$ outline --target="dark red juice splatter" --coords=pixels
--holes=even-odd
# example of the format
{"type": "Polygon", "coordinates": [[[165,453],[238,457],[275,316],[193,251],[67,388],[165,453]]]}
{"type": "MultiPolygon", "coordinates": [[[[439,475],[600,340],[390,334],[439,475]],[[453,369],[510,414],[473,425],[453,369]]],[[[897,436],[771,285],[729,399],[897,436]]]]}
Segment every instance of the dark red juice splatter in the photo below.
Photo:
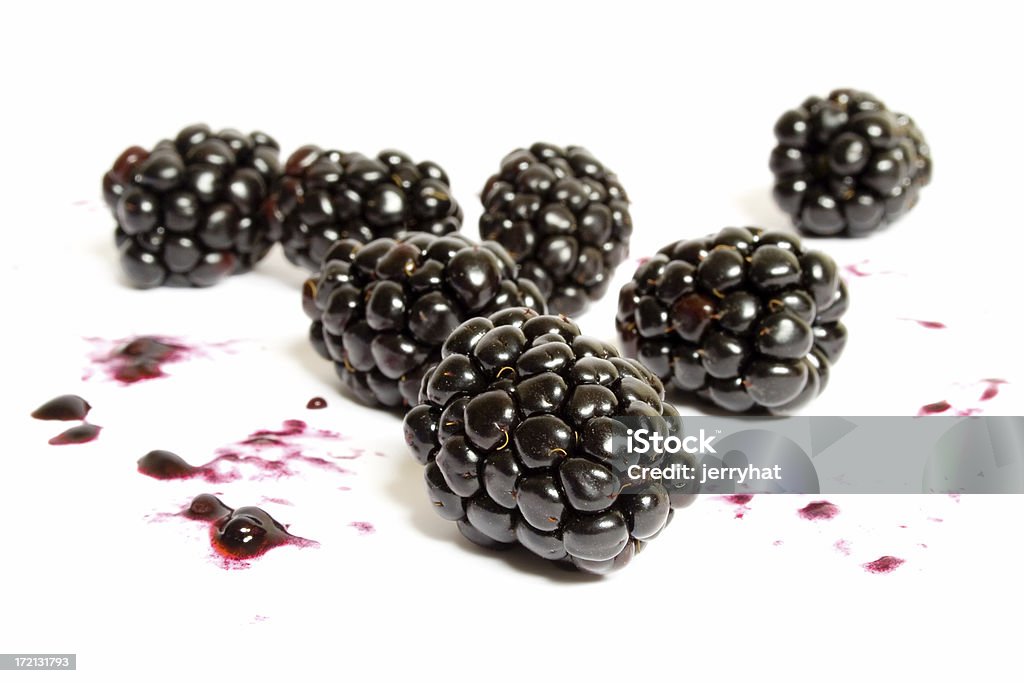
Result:
{"type": "Polygon", "coordinates": [[[750,510],[747,506],[754,496],[751,494],[733,494],[729,495],[720,496],[720,500],[736,506],[736,511],[734,515],[734,519],[743,519],[746,512],[750,510]]]}
{"type": "Polygon", "coordinates": [[[213,549],[223,558],[233,561],[253,559],[262,555],[274,548],[289,545],[304,547],[317,547],[319,543],[290,534],[284,526],[259,507],[248,506],[232,509],[211,494],[201,494],[194,499],[188,508],[180,514],[186,518],[210,523],[210,538],[213,549]]]}
{"type": "Polygon", "coordinates": [[[323,398],[318,396],[312,398],[307,402],[306,407],[308,409],[322,409],[327,407],[327,401],[323,398]]]}
{"type": "MultiPolygon", "coordinates": [[[[243,476],[240,468],[252,468],[258,472],[258,478],[280,478],[297,474],[291,465],[298,463],[312,466],[340,474],[352,474],[349,470],[328,459],[305,454],[295,438],[311,436],[322,439],[337,440],[342,438],[340,434],[328,430],[312,429],[302,420],[286,420],[281,429],[269,429],[257,430],[231,447],[218,449],[213,460],[198,466],[192,465],[176,454],[168,451],[158,450],[149,452],[138,461],[138,471],[142,474],[161,480],[200,478],[209,483],[220,484],[238,480],[243,476]],[[277,458],[268,458],[245,450],[262,452],[270,447],[284,451],[277,458]]],[[[347,459],[341,456],[336,459],[347,459]]]]}
{"type": "Polygon", "coordinates": [[[867,261],[861,261],[861,262],[844,266],[843,269],[846,273],[856,277],[867,277],[871,275],[871,273],[865,271],[860,267],[868,263],[867,261]]]}
{"type": "Polygon", "coordinates": [[[254,468],[260,473],[259,478],[280,478],[297,474],[288,464],[299,462],[330,470],[340,474],[350,474],[350,471],[328,460],[314,456],[308,456],[298,451],[290,451],[284,454],[281,459],[274,460],[255,455],[246,455],[223,449],[216,458],[202,465],[192,466],[179,456],[169,451],[150,451],[138,461],[138,471],[144,475],[163,480],[200,478],[209,483],[222,484],[238,480],[243,476],[236,465],[254,468]]]}
{"type": "Polygon", "coordinates": [[[175,453],[163,450],[152,450],[137,461],[137,469],[141,473],[156,479],[166,480],[191,478],[198,475],[200,468],[191,465],[175,453]]]}
{"type": "Polygon", "coordinates": [[[952,406],[948,401],[943,400],[933,403],[924,405],[919,409],[918,416],[922,416],[942,413],[950,410],[952,406]]]}
{"type": "Polygon", "coordinates": [[[63,445],[80,444],[90,442],[94,440],[98,437],[102,427],[88,423],[84,423],[68,429],[54,437],[47,442],[52,445],[63,445]]]}
{"type": "Polygon", "coordinates": [[[827,501],[816,501],[809,504],[797,511],[799,515],[802,519],[814,521],[823,520],[829,520],[835,517],[839,512],[839,508],[833,504],[827,501]]]}
{"type": "Polygon", "coordinates": [[[887,555],[870,562],[863,564],[862,567],[867,571],[874,574],[885,574],[890,573],[905,563],[905,560],[897,557],[887,555]]]}
{"type": "Polygon", "coordinates": [[[140,381],[165,377],[164,365],[184,360],[194,349],[179,340],[160,336],[141,336],[110,342],[92,338],[90,341],[108,346],[106,350],[92,356],[92,361],[104,370],[109,377],[123,384],[133,384],[140,381]],[[114,348],[108,348],[112,343],[114,348]]]}
{"type": "Polygon", "coordinates": [[[947,326],[943,323],[935,321],[922,320],[916,319],[904,318],[900,319],[906,321],[913,322],[927,329],[946,329],[947,326]]]}
{"type": "Polygon", "coordinates": [[[979,399],[981,401],[987,401],[996,397],[999,392],[999,386],[1007,383],[1006,380],[998,379],[987,379],[982,380],[986,385],[979,399]]]}
{"type": "Polygon", "coordinates": [[[253,432],[244,440],[240,443],[245,444],[268,445],[280,445],[282,442],[273,437],[284,437],[307,436],[328,439],[343,439],[339,433],[329,430],[311,428],[303,420],[291,419],[283,422],[281,429],[274,430],[264,429],[253,432]]]}
{"type": "MultiPolygon", "coordinates": [[[[236,341],[209,343],[192,343],[175,337],[159,335],[147,335],[130,338],[110,340],[91,337],[84,338],[96,347],[89,357],[95,367],[101,369],[109,378],[126,385],[134,384],[140,381],[166,377],[165,366],[171,364],[197,357],[208,357],[211,349],[229,349],[236,341]]],[[[92,375],[91,368],[82,378],[87,379],[92,375]]]]}
{"type": "Polygon", "coordinates": [[[84,420],[92,406],[85,399],[76,395],[66,394],[54,398],[44,403],[31,413],[31,417],[41,420],[58,420],[62,421],[79,420],[84,420]]]}
{"type": "Polygon", "coordinates": [[[354,528],[362,535],[373,534],[376,530],[375,528],[370,522],[357,521],[351,522],[349,526],[354,528]]]}
{"type": "Polygon", "coordinates": [[[838,552],[846,556],[849,556],[851,551],[850,552],[849,542],[844,539],[839,539],[833,544],[833,548],[838,552]]]}

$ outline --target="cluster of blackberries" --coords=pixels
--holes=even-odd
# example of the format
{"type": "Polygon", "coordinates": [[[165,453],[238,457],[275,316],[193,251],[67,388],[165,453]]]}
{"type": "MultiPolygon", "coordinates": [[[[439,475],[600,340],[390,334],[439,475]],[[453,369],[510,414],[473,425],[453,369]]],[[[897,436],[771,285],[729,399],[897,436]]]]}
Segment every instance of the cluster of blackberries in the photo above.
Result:
{"type": "MultiPolygon", "coordinates": [[[[330,362],[351,394],[368,404],[405,408],[405,438],[424,470],[430,501],[471,540],[490,547],[523,546],[541,557],[600,574],[622,567],[694,497],[684,483],[636,482],[625,471],[639,460],[620,447],[626,420],[643,420],[671,430],[676,410],[663,400],[666,383],[732,411],[791,412],[821,393],[845,344],[848,295],[834,262],[790,233],[730,227],[706,238],[676,241],[642,264],[620,293],[616,325],[629,359],[599,340],[584,336],[567,315],[576,315],[606,293],[616,268],[627,257],[632,226],[627,195],[614,174],[585,149],[540,143],[510,152],[483,188],[480,245],[458,234],[464,216],[441,166],[388,149],[374,157],[304,146],[281,167],[273,138],[196,125],[148,150],[127,148],[103,179],[104,197],[117,219],[116,240],[127,277],[137,286],[211,285],[226,275],[250,269],[278,241],[289,260],[315,273],[303,285],[302,306],[311,319],[310,342],[330,362]]],[[[928,147],[914,123],[862,91],[838,90],[785,113],[775,126],[778,145],[771,155],[775,198],[800,229],[816,235],[864,235],[910,211],[932,171],[928,147]]]]}

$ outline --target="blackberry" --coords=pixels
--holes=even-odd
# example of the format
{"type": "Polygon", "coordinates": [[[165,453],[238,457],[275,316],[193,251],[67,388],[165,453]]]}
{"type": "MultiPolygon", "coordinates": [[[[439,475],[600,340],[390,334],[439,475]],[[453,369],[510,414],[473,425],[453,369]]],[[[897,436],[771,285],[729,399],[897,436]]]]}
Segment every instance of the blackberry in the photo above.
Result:
{"type": "Polygon", "coordinates": [[[479,223],[481,237],[501,243],[521,266],[523,276],[532,279],[546,298],[551,312],[572,316],[583,312],[589,303],[602,297],[607,290],[616,267],[627,257],[632,227],[627,195],[615,176],[584,148],[571,146],[564,149],[545,143],[536,143],[528,149],[517,149],[504,158],[499,172],[488,180],[482,194],[484,211],[479,223]]]}
{"type": "Polygon", "coordinates": [[[462,209],[451,195],[447,173],[437,164],[429,161],[415,163],[401,151],[385,150],[372,159],[361,154],[325,151],[315,146],[304,146],[295,151],[286,162],[284,174],[274,189],[266,208],[268,217],[280,238],[287,258],[293,263],[314,272],[319,268],[327,251],[334,242],[344,239],[352,239],[365,243],[381,237],[396,237],[401,231],[424,232],[441,235],[456,231],[461,227],[462,209]]]}
{"type": "Polygon", "coordinates": [[[638,358],[653,374],[687,392],[693,392],[729,411],[743,412],[760,407],[776,413],[790,412],[810,401],[824,389],[830,370],[845,346],[847,331],[840,319],[849,306],[848,292],[833,260],[822,252],[804,250],[797,235],[751,228],[728,228],[706,238],[680,241],[667,246],[638,268],[632,280],[621,288],[616,323],[627,354],[638,358]]]}
{"type": "Polygon", "coordinates": [[[393,407],[417,403],[420,379],[427,368],[440,358],[442,342],[467,318],[505,308],[524,305],[544,309],[545,302],[531,281],[515,279],[516,265],[499,245],[485,242],[479,246],[460,234],[439,236],[428,233],[410,233],[401,239],[381,238],[364,245],[352,239],[338,241],[326,253],[321,271],[307,280],[303,288],[303,308],[312,321],[310,339],[320,356],[332,361],[344,385],[362,402],[393,407]]]}
{"type": "Polygon", "coordinates": [[[540,315],[530,309],[510,309],[464,322],[444,343],[441,362],[425,374],[419,404],[405,415],[405,439],[424,470],[429,497],[438,515],[453,521],[468,539],[481,545],[500,548],[519,544],[545,559],[570,563],[587,572],[605,573],[623,566],[667,525],[674,508],[692,501],[693,494],[675,495],[658,480],[634,492],[624,470],[630,463],[612,443],[612,436],[622,436],[626,428],[616,417],[658,418],[679,415],[664,399],[663,384],[636,361],[622,358],[613,346],[580,334],[579,328],[565,316],[540,315]]]}
{"type": "Polygon", "coordinates": [[[280,171],[278,143],[259,131],[246,135],[227,128],[214,134],[208,126],[200,124],[183,128],[173,140],[162,140],[149,151],[137,146],[126,148],[103,178],[104,199],[116,218],[115,242],[120,252],[120,263],[129,281],[136,287],[177,286],[211,286],[228,275],[245,272],[266,255],[273,243],[260,206],[280,171]]]}
{"type": "Polygon", "coordinates": [[[865,235],[901,217],[917,203],[920,189],[929,183],[931,176],[930,150],[917,126],[909,116],[889,111],[881,101],[866,92],[843,89],[832,91],[827,98],[810,97],[798,108],[785,112],[777,121],[774,132],[778,142],[771,155],[770,167],[775,176],[774,197],[780,208],[790,215],[797,227],[813,235],[865,235]]]}

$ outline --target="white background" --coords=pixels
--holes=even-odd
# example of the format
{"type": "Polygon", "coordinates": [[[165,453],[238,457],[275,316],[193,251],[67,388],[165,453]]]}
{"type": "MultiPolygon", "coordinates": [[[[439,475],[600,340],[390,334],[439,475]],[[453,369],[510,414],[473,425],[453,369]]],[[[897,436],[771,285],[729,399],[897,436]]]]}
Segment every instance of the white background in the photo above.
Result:
{"type": "MultiPolygon", "coordinates": [[[[865,675],[943,679],[1008,672],[1018,650],[1013,625],[1022,607],[1021,497],[833,497],[843,511],[834,521],[811,524],[794,515],[805,499],[757,497],[741,520],[723,503],[706,499],[687,511],[623,573],[595,581],[468,547],[451,524],[434,516],[421,490],[419,469],[406,454],[398,418],[354,405],[336,393],[332,370],[307,347],[298,290],[304,276],[276,252],[254,273],[204,291],[132,291],[117,276],[111,221],[99,198],[100,176],[124,146],[150,145],[192,121],[271,132],[287,152],[304,143],[368,152],[391,146],[444,164],[475,236],[479,188],[507,151],[538,139],[586,146],[617,172],[633,199],[633,258],[649,254],[667,242],[737,224],[785,227],[785,217],[771,204],[767,163],[777,114],[835,86],[865,88],[916,119],[932,146],[936,171],[917,208],[895,228],[862,241],[816,241],[843,265],[859,263],[874,276],[851,280],[850,344],[813,414],[907,415],[940,398],[995,414],[1020,415],[1024,399],[1019,345],[1021,112],[1019,23],[995,2],[945,8],[884,3],[733,3],[699,13],[665,6],[517,1],[513,3],[328,3],[18,4],[0,26],[5,154],[0,160],[4,245],[0,260],[5,319],[2,407],[7,435],[0,461],[0,511],[4,524],[0,652],[78,652],[78,680],[191,676],[265,680],[298,668],[296,680],[357,679],[388,674],[436,679],[610,678],[621,675],[670,681],[708,675],[830,680],[865,675]],[[353,460],[346,478],[311,470],[291,479],[221,485],[152,482],[134,472],[134,460],[151,448],[170,448],[197,463],[218,448],[289,417],[345,433],[347,442],[309,444],[337,455],[352,447],[385,453],[353,460]],[[246,570],[226,571],[210,560],[200,527],[177,521],[154,523],[146,515],[171,511],[206,489],[237,506],[280,496],[295,505],[264,505],[297,534],[320,540],[321,549],[277,549],[246,570]],[[239,340],[226,351],[169,368],[172,377],[131,387],[81,377],[91,347],[81,337],[119,338],[141,333],[178,335],[204,342],[239,340]],[[45,444],[63,425],[27,419],[36,404],[65,391],[84,394],[104,432],[95,444],[57,448],[45,444]],[[866,574],[860,564],[888,553],[908,561],[889,576],[866,574]],[[978,405],[981,378],[1008,379],[996,400],[978,405]],[[933,331],[901,318],[942,321],[948,328],[933,331]],[[328,410],[304,410],[313,395],[328,397],[328,410]],[[359,536],[352,521],[370,521],[378,532],[359,536]],[[849,557],[831,546],[849,540],[849,557]]],[[[614,294],[636,264],[622,266],[610,295],[579,320],[586,333],[613,339],[614,294]]]]}

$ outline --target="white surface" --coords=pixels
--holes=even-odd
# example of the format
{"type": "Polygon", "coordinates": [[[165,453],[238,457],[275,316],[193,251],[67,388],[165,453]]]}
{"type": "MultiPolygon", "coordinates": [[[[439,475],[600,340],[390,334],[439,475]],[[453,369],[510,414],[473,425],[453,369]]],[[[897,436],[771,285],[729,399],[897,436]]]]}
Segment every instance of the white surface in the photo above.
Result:
{"type": "MultiPolygon", "coordinates": [[[[118,282],[109,219],[98,197],[101,174],[127,144],[149,145],[192,121],[268,131],[288,150],[305,143],[371,152],[393,146],[446,166],[474,236],[478,189],[506,151],[537,139],[586,145],[617,172],[633,198],[635,258],[669,241],[735,224],[786,225],[770,200],[767,161],[775,117],[810,95],[846,85],[866,89],[916,118],[933,148],[936,176],[917,207],[900,225],[867,240],[818,242],[842,264],[861,262],[890,274],[851,280],[850,343],[814,413],[907,415],[938,399],[973,405],[982,377],[1009,379],[986,413],[1020,415],[1024,397],[1019,335],[1020,163],[1024,149],[1012,115],[1024,109],[1016,71],[1022,57],[1016,22],[994,2],[923,11],[886,3],[732,5],[700,13],[593,3],[403,4],[229,6],[184,2],[171,5],[76,5],[55,9],[24,5],[0,29],[7,153],[0,162],[6,242],[0,265],[6,313],[2,405],[7,435],[0,473],[0,513],[5,521],[0,652],[78,652],[78,680],[195,675],[264,681],[296,667],[312,680],[382,676],[505,679],[557,673],[572,680],[627,674],[669,680],[711,675],[833,680],[865,674],[892,681],[903,671],[940,679],[1007,671],[1018,644],[1008,628],[1022,610],[1021,497],[861,497],[839,500],[841,517],[814,525],[795,518],[802,499],[758,497],[741,521],[722,503],[701,500],[624,572],[595,582],[473,549],[429,509],[397,420],[338,397],[331,368],[308,349],[297,290],[304,277],[276,252],[255,273],[204,291],[132,291],[118,282]],[[289,417],[345,432],[350,446],[388,454],[354,460],[346,480],[314,470],[293,479],[221,486],[151,481],[133,472],[135,459],[152,448],[167,448],[202,463],[214,450],[289,417]],[[204,489],[220,491],[228,505],[259,504],[261,496],[288,498],[295,506],[265,505],[297,534],[320,540],[320,550],[276,549],[245,571],[225,571],[212,562],[198,526],[147,522],[147,513],[172,511],[204,489]],[[199,341],[241,340],[227,353],[170,367],[168,378],[125,388],[96,378],[81,383],[90,336],[116,338],[139,333],[177,334],[199,341]],[[63,426],[27,419],[36,404],[65,391],[81,393],[96,406],[91,418],[106,429],[94,444],[54,448],[45,441],[63,426]],[[858,566],[885,553],[908,559],[891,575],[871,576],[858,566]],[[949,328],[930,331],[898,318],[939,320],[949,328]],[[328,410],[304,410],[313,395],[328,397],[328,410]],[[351,521],[370,521],[378,532],[360,537],[351,521]],[[851,542],[849,558],[831,548],[840,537],[851,542]]],[[[579,322],[588,333],[612,339],[615,288],[579,322]]],[[[632,261],[618,270],[617,285],[631,277],[632,261]]]]}

